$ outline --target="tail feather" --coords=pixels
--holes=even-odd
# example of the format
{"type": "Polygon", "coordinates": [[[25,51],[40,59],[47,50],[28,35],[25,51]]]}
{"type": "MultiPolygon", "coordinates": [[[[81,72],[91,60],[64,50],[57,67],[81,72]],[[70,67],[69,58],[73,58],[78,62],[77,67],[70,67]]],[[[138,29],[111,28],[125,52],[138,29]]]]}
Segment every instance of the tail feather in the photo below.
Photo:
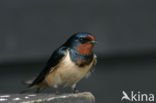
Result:
{"type": "Polygon", "coordinates": [[[28,85],[28,88],[25,89],[20,92],[20,94],[25,93],[30,90],[34,88],[35,88],[35,86],[31,86],[31,85],[36,78],[36,77],[26,80],[22,81],[22,84],[27,85],[28,85]]]}
{"type": "Polygon", "coordinates": [[[37,77],[33,77],[33,78],[22,81],[22,84],[27,85],[31,85],[36,78],[37,77]]]}

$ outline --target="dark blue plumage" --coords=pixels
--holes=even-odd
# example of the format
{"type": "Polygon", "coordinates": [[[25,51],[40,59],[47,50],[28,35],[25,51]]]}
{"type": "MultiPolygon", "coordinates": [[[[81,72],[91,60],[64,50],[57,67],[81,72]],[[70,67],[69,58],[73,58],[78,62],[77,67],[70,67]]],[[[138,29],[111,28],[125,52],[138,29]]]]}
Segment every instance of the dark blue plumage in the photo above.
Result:
{"type": "Polygon", "coordinates": [[[83,32],[80,32],[76,33],[67,40],[67,42],[66,42],[62,45],[69,48],[73,48],[76,47],[81,44],[82,41],[80,40],[88,36],[89,35],[93,35],[91,33],[83,32]]]}
{"type": "Polygon", "coordinates": [[[89,55],[84,55],[80,54],[77,50],[73,49],[68,50],[70,51],[70,54],[71,60],[79,66],[81,67],[90,63],[93,59],[93,53],[89,55]],[[83,61],[84,62],[79,62],[79,60],[83,61]]]}

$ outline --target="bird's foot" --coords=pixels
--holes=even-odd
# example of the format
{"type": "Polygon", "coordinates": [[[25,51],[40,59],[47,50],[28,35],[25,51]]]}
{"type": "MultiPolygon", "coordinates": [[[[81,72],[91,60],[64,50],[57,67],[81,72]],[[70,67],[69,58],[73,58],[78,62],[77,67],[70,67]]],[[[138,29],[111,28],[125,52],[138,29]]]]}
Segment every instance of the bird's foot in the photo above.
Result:
{"type": "Polygon", "coordinates": [[[78,89],[74,88],[73,93],[78,93],[80,91],[78,89]]]}

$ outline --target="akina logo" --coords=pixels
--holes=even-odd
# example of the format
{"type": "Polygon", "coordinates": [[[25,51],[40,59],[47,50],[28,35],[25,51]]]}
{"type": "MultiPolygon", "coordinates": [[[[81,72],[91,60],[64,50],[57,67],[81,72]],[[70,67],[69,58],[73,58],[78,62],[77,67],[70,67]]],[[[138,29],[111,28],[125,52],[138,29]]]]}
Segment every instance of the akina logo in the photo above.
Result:
{"type": "Polygon", "coordinates": [[[141,91],[136,92],[132,91],[128,94],[124,91],[122,91],[122,94],[121,101],[130,101],[134,102],[132,101],[145,102],[154,102],[155,98],[155,95],[151,93],[149,94],[139,92],[141,91]]]}

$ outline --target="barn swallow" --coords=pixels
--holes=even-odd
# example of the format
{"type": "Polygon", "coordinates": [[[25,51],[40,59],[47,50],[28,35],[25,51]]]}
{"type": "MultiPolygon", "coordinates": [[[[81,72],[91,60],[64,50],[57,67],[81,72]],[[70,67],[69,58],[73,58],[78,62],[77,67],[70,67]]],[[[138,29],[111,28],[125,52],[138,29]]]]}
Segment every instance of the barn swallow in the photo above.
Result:
{"type": "Polygon", "coordinates": [[[28,89],[24,90],[23,92],[27,91],[29,89],[37,88],[37,92],[39,92],[40,89],[45,88],[51,87],[56,88],[56,94],[58,91],[58,87],[71,87],[74,93],[75,92],[77,91],[76,86],[77,83],[83,78],[88,76],[88,73],[89,75],[91,71],[93,66],[95,65],[97,61],[97,57],[96,56],[93,52],[93,48],[96,41],[95,37],[90,33],[82,32],[78,32],[71,36],[64,44],[54,51],[47,63],[45,67],[35,79],[29,84],[28,89]]]}

